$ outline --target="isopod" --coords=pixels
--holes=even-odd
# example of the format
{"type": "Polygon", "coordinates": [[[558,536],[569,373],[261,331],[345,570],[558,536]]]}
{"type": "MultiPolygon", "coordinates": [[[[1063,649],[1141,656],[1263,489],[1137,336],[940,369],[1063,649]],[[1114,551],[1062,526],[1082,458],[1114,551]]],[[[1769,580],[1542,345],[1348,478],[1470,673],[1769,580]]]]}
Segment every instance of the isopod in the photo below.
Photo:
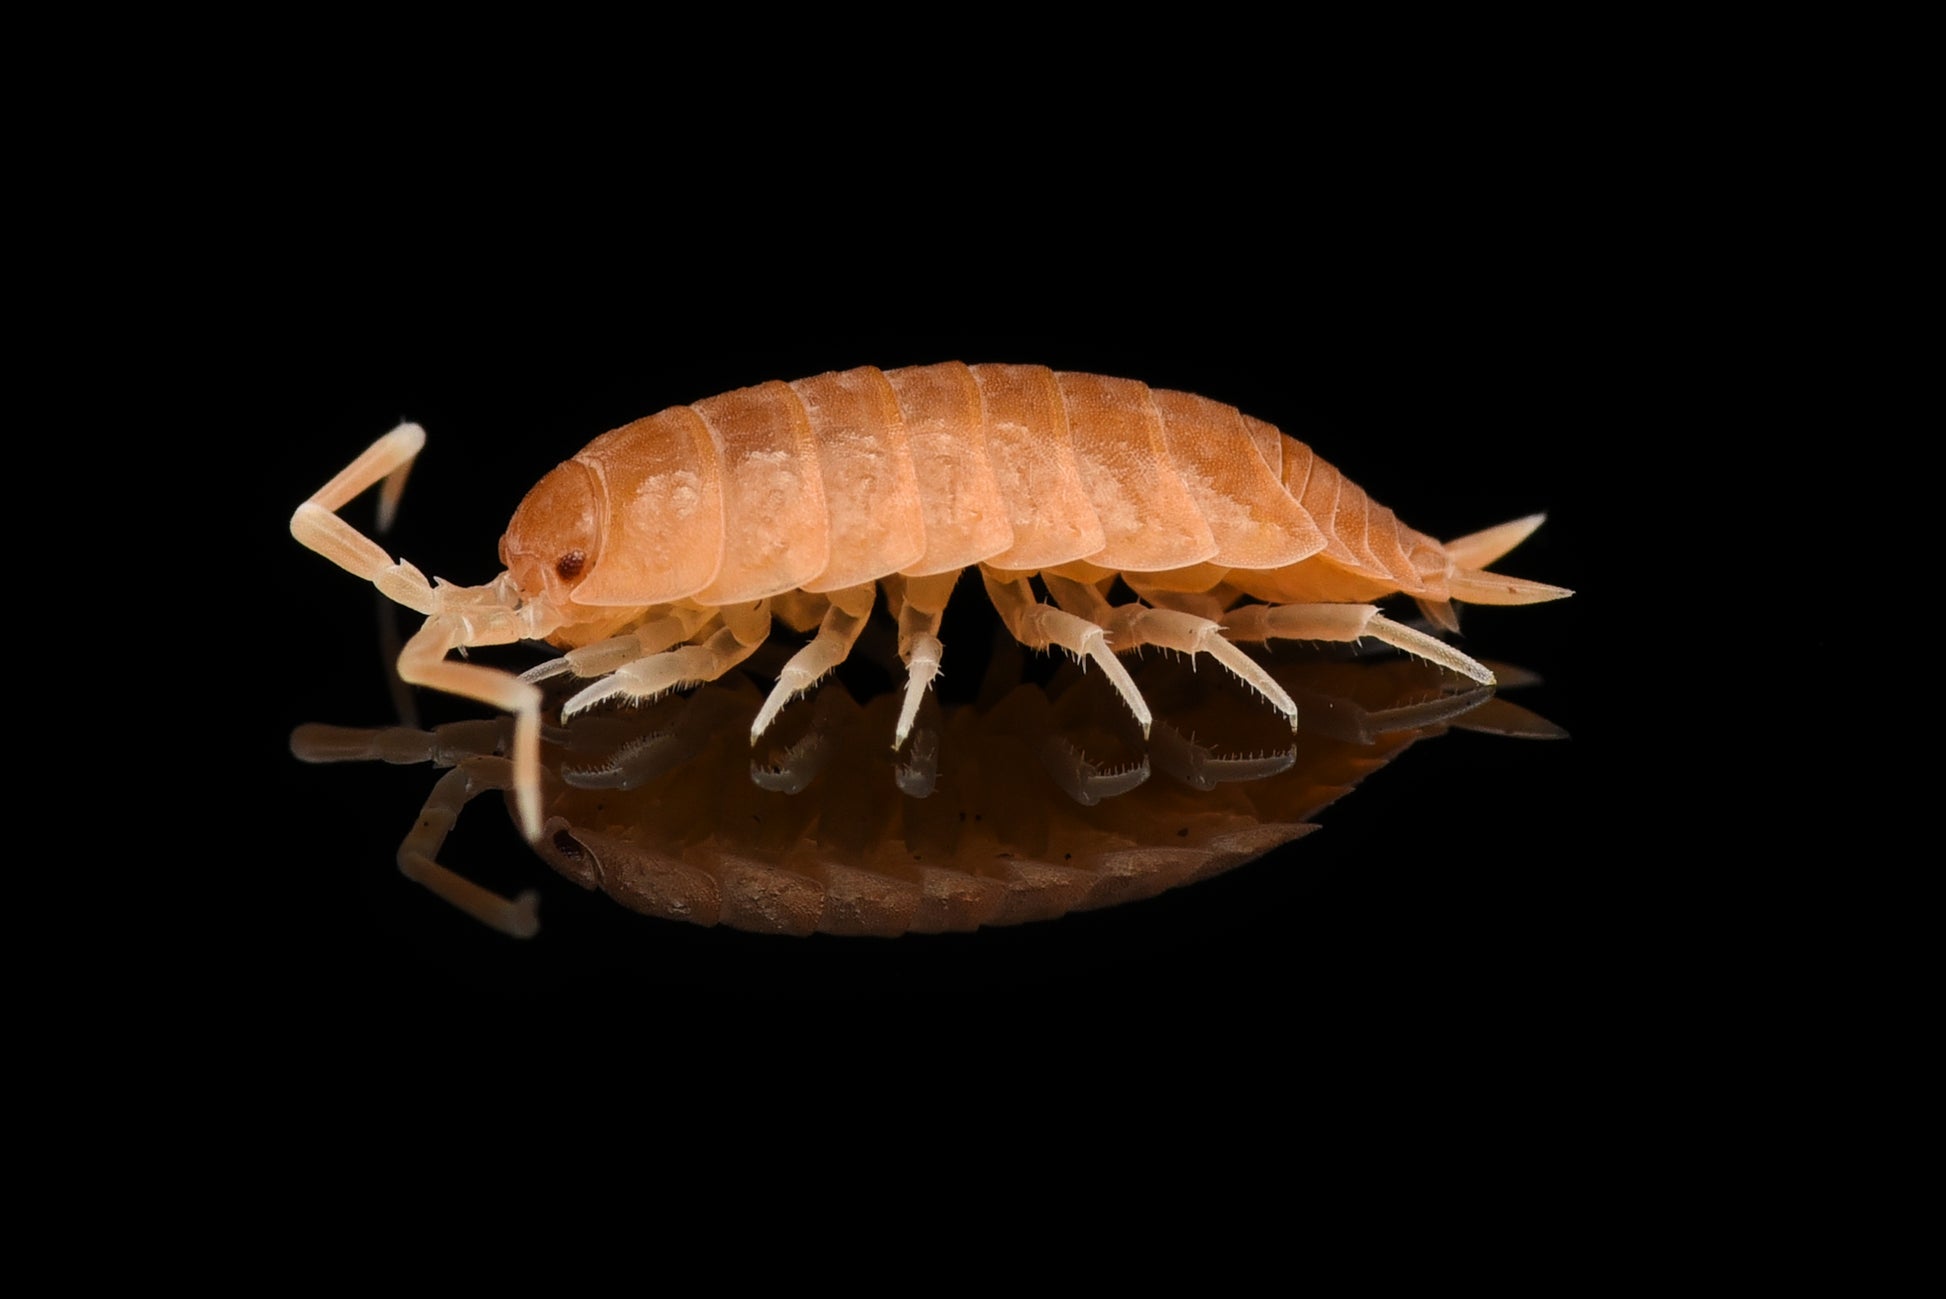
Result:
{"type": "MultiPolygon", "coordinates": [[[[1487,684],[1492,673],[1441,639],[1386,618],[1372,601],[1404,593],[1439,627],[1457,628],[1453,602],[1510,605],[1564,598],[1569,590],[1484,571],[1541,524],[1537,514],[1443,544],[1404,525],[1304,444],[1226,404],[1133,381],[1027,365],[952,363],[882,371],[869,367],[750,387],[658,413],[604,434],[541,479],[519,505],[499,546],[504,573],[477,588],[430,581],[337,515],[363,490],[380,484],[380,531],[387,527],[426,433],[409,422],[383,436],[296,510],[290,528],[298,540],[427,618],[399,655],[400,677],[513,712],[516,802],[525,836],[540,837],[539,680],[562,674],[592,680],[563,707],[564,718],[604,700],[643,700],[724,675],[764,643],[774,618],[816,635],[786,663],[750,727],[753,744],[785,706],[844,661],[883,589],[907,674],[892,743],[902,746],[943,655],[938,626],[959,573],[974,565],[1010,633],[1030,649],[1060,648],[1099,667],[1147,733],[1150,709],[1115,655],[1150,645],[1215,659],[1296,725],[1296,704],[1236,642],[1284,638],[1351,642],[1368,636],[1487,684]],[[565,654],[522,675],[446,658],[453,649],[543,639],[565,654]],[[1110,604],[1116,578],[1137,598],[1110,604]]],[[[472,911],[471,887],[456,879],[441,895],[472,911]]]]}

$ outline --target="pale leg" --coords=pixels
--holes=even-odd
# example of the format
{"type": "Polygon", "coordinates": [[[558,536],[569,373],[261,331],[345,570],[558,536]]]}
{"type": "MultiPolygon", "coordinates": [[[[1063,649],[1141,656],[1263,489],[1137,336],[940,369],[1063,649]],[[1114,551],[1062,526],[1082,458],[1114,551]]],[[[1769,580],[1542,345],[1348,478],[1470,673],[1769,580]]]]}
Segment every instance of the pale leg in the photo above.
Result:
{"type": "MultiPolygon", "coordinates": [[[[1039,602],[1026,578],[1003,582],[982,568],[982,577],[992,602],[1011,633],[1020,643],[1034,649],[1064,648],[1079,661],[1085,657],[1096,663],[1133,713],[1146,739],[1153,718],[1145,700],[1110,648],[1105,627],[1086,618],[1039,602]]],[[[1094,602],[1106,608],[1092,589],[1068,583],[1094,595],[1094,602]]]]}
{"type": "Polygon", "coordinates": [[[898,651],[907,668],[907,678],[892,748],[902,747],[911,731],[926,690],[939,672],[944,647],[936,637],[946,604],[959,574],[957,570],[918,578],[891,577],[884,580],[888,609],[895,615],[899,625],[898,651]]]}
{"type": "Polygon", "coordinates": [[[1229,611],[1223,624],[1233,640],[1260,641],[1274,638],[1350,642],[1366,637],[1376,639],[1486,685],[1494,684],[1494,675],[1483,665],[1444,642],[1384,617],[1375,606],[1364,604],[1298,604],[1289,605],[1251,605],[1229,611]]]}
{"type": "Polygon", "coordinates": [[[575,649],[558,658],[546,661],[521,674],[522,681],[536,682],[566,673],[579,678],[604,676],[626,664],[660,652],[692,638],[714,618],[713,611],[679,606],[671,608],[668,615],[646,623],[632,631],[575,649]]]}
{"type": "Polygon", "coordinates": [[[1207,654],[1264,697],[1296,728],[1297,706],[1266,670],[1225,637],[1222,625],[1212,619],[1177,610],[1149,608],[1137,603],[1110,607],[1095,587],[1051,574],[1042,575],[1050,593],[1064,610],[1101,623],[1108,631],[1114,651],[1118,654],[1149,645],[1176,650],[1190,655],[1207,654]]]}
{"type": "Polygon", "coordinates": [[[868,584],[826,593],[830,601],[816,637],[787,662],[752,724],[750,741],[755,744],[784,706],[842,663],[868,620],[875,597],[875,585],[868,584]]]}
{"type": "Polygon", "coordinates": [[[563,721],[605,699],[620,698],[630,702],[651,699],[681,687],[715,680],[753,654],[768,635],[770,620],[767,601],[758,601],[753,604],[727,607],[720,611],[725,627],[704,642],[650,655],[622,665],[609,676],[574,695],[562,708],[563,721]]]}

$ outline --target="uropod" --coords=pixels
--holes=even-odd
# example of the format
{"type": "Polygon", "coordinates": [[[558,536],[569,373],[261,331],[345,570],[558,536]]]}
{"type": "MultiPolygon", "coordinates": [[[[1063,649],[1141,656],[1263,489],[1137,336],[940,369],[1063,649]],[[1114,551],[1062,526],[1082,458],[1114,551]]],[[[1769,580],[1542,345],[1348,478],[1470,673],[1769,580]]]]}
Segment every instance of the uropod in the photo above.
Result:
{"type": "Polygon", "coordinates": [[[1524,604],[1565,597],[1569,590],[1485,571],[1542,522],[1536,514],[1444,544],[1406,526],[1301,442],[1221,402],[1128,380],[1021,365],[947,363],[883,371],[868,367],[751,387],[666,410],[604,434],[542,478],[520,503],[499,546],[504,573],[476,588],[431,581],[337,515],[360,492],[380,484],[380,531],[388,525],[425,432],[410,422],[388,432],[297,509],[290,526],[296,539],[427,618],[398,658],[400,677],[514,713],[514,784],[523,833],[541,836],[539,680],[566,674],[589,681],[563,708],[564,718],[604,700],[639,701],[723,676],[765,642],[774,620],[816,635],[786,663],[750,727],[753,743],[786,705],[844,661],[882,590],[907,676],[891,744],[902,745],[942,658],[939,623],[961,571],[975,565],[1003,623],[1024,646],[1062,649],[1099,667],[1147,733],[1150,709],[1115,655],[1150,645],[1212,657],[1296,725],[1292,699],[1236,642],[1375,639],[1486,684],[1491,672],[1438,637],[1386,618],[1372,601],[1403,593],[1439,628],[1457,629],[1453,603],[1524,604]],[[522,675],[447,658],[454,649],[543,639],[565,653],[522,675]]]}

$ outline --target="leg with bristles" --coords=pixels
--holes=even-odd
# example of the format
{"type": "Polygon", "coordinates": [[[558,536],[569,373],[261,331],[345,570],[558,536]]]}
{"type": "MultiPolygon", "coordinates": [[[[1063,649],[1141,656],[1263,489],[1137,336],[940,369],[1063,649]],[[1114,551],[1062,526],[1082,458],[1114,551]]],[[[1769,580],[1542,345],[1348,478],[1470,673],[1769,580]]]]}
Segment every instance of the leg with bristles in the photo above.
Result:
{"type": "Polygon", "coordinates": [[[679,688],[715,680],[752,655],[768,636],[770,619],[767,599],[748,604],[726,607],[719,612],[725,626],[706,641],[643,657],[619,667],[613,673],[571,697],[561,708],[562,722],[602,701],[616,698],[632,702],[653,699],[679,688]]]}
{"type": "MultiPolygon", "coordinates": [[[[1098,665],[1135,717],[1146,739],[1153,717],[1138,689],[1111,649],[1106,628],[1093,620],[1038,602],[1027,579],[1002,580],[983,568],[982,574],[990,599],[1012,636],[1031,649],[1062,648],[1079,660],[1086,658],[1098,665]]],[[[1070,586],[1091,592],[1099,604],[1099,593],[1073,582],[1070,586]]],[[[1044,574],[1051,584],[1063,580],[1044,574]]],[[[1076,590],[1069,594],[1085,600],[1076,590]]]]}
{"type": "Polygon", "coordinates": [[[1096,587],[1051,574],[1044,574],[1047,589],[1062,609],[1101,624],[1108,631],[1111,644],[1117,655],[1151,645],[1192,655],[1207,654],[1256,691],[1296,728],[1297,706],[1262,666],[1226,638],[1220,622],[1179,610],[1150,608],[1140,604],[1109,606],[1096,587]]]}
{"type": "Polygon", "coordinates": [[[713,611],[695,607],[673,606],[666,616],[652,619],[632,631],[571,650],[563,656],[541,663],[521,674],[523,681],[537,682],[566,674],[582,679],[604,676],[631,662],[656,654],[691,639],[715,618],[713,611]]]}
{"type": "Polygon", "coordinates": [[[842,663],[869,619],[877,589],[872,583],[827,593],[830,603],[815,637],[788,661],[753,722],[750,739],[754,746],[784,706],[842,663]]]}
{"type": "Polygon", "coordinates": [[[890,577],[883,580],[887,606],[898,622],[898,652],[908,671],[893,741],[894,750],[903,746],[913,727],[919,707],[930,684],[939,672],[944,648],[937,635],[947,602],[958,577],[958,570],[921,577],[890,577]]]}
{"type": "Polygon", "coordinates": [[[1352,642],[1368,636],[1488,685],[1495,684],[1491,670],[1441,640],[1383,617],[1376,607],[1368,604],[1246,605],[1225,614],[1224,626],[1233,640],[1263,641],[1271,638],[1352,642]]]}

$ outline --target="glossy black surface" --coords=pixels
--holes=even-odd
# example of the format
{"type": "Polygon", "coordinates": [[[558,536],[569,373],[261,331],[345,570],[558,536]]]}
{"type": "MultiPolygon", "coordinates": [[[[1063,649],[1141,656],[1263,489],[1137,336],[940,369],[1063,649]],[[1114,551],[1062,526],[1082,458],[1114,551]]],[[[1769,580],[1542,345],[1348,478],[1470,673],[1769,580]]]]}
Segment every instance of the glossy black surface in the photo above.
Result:
{"type": "MultiPolygon", "coordinates": [[[[1252,1001],[1289,1015],[1369,1013],[1457,1020],[1485,1006],[1542,1005],[1550,976],[1593,922],[1586,876],[1588,735],[1579,729],[1581,703],[1600,687],[1589,650],[1600,593],[1586,590],[1593,535],[1579,476],[1614,432],[1565,320],[1570,289],[1532,267],[1512,275],[1466,246],[1419,250],[1375,271],[1289,251],[1273,259],[1179,258],[1161,280],[1104,259],[1050,278],[941,253],[942,280],[922,283],[904,266],[811,268],[715,293],[707,279],[500,291],[493,280],[346,301],[326,276],[308,287],[346,328],[302,327],[256,377],[277,404],[261,411],[252,492],[235,519],[247,577],[264,599],[241,782],[268,834],[213,911],[297,1004],[348,1016],[407,1021],[453,1010],[519,1016],[580,1009],[890,1000],[911,1006],[1137,1006],[1156,999],[1252,1001]],[[646,920],[559,878],[528,852],[493,799],[474,804],[444,856],[498,889],[540,888],[544,933],[525,945],[487,931],[398,876],[392,857],[434,779],[424,768],[302,766],[285,749],[289,729],[307,720],[370,726],[392,721],[370,589],[291,541],[285,524],[294,506],[401,416],[429,431],[389,546],[428,572],[471,585],[494,575],[498,534],[528,485],[600,432],[661,408],[751,383],[861,364],[888,367],[945,360],[1027,362],[1134,378],[1227,401],[1305,441],[1417,529],[1448,538],[1539,510],[1549,523],[1501,565],[1510,573],[1583,591],[1558,605],[1465,611],[1468,652],[1537,670],[1548,682],[1514,698],[1577,735],[1550,745],[1455,734],[1418,747],[1321,816],[1322,830],[1256,864],[1150,901],[1009,930],[891,940],[764,937],[646,920]]],[[[969,582],[946,624],[947,689],[971,689],[986,636],[983,595],[969,582]]],[[[479,715],[461,700],[421,698],[427,721],[479,715]]],[[[369,497],[348,515],[369,528],[369,497]]]]}

